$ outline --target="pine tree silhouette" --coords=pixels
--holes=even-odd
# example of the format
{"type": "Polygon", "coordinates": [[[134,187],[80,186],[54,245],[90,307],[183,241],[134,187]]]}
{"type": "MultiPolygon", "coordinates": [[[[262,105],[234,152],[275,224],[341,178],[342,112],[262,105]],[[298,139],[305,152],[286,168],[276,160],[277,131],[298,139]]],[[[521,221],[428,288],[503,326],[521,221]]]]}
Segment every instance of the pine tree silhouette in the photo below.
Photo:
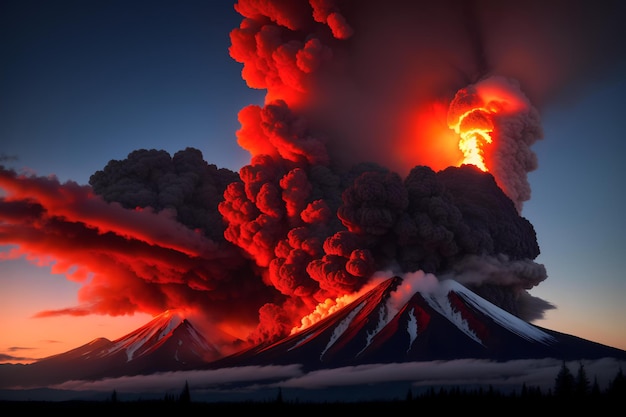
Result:
{"type": "Polygon", "coordinates": [[[571,397],[574,392],[575,378],[566,365],[564,360],[561,367],[561,368],[555,379],[554,390],[554,395],[558,397],[571,397]]]}
{"type": "Polygon", "coordinates": [[[584,397],[588,395],[590,390],[590,383],[585,371],[584,366],[581,362],[576,376],[575,383],[575,393],[578,398],[584,397]]]}
{"type": "Polygon", "coordinates": [[[621,366],[616,375],[610,384],[607,390],[608,394],[612,397],[617,398],[624,398],[626,395],[626,378],[623,373],[621,366]]]}
{"type": "Polygon", "coordinates": [[[591,388],[590,395],[595,398],[599,397],[601,395],[601,391],[598,382],[597,377],[594,377],[594,382],[591,388]]]}
{"type": "Polygon", "coordinates": [[[189,386],[188,385],[188,381],[186,381],[185,384],[184,388],[179,397],[179,402],[185,404],[187,404],[191,402],[189,386]]]}

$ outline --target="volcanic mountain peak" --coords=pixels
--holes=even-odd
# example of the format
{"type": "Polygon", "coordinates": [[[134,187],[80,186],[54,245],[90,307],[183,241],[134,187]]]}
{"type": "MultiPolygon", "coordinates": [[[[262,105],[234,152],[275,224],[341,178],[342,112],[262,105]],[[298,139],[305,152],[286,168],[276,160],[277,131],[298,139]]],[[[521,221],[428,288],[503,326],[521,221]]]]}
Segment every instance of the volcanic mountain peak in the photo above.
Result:
{"type": "Polygon", "coordinates": [[[126,352],[127,360],[130,361],[153,350],[169,338],[178,329],[182,326],[184,326],[195,342],[209,350],[211,349],[206,341],[184,317],[181,312],[174,310],[167,310],[156,316],[149,323],[114,341],[113,345],[108,354],[114,353],[118,351],[122,351],[126,352]]]}
{"type": "Polygon", "coordinates": [[[418,279],[408,279],[395,276],[382,282],[350,303],[308,327],[272,344],[260,345],[210,363],[210,368],[271,364],[301,364],[306,371],[379,363],[389,363],[460,359],[469,358],[503,361],[518,359],[555,358],[566,360],[586,358],[615,357],[624,358],[626,352],[536,326],[519,318],[484,299],[455,280],[439,280],[434,277],[423,276],[418,279]]]}
{"type": "MultiPolygon", "coordinates": [[[[399,314],[405,313],[405,330],[409,337],[409,352],[414,341],[427,328],[427,322],[418,320],[419,313],[423,316],[427,306],[448,321],[464,334],[478,344],[485,346],[485,333],[481,329],[481,322],[476,322],[474,311],[488,317],[503,328],[531,342],[537,342],[548,345],[557,341],[554,337],[538,328],[485,300],[456,281],[451,279],[429,284],[404,282],[397,277],[385,282],[347,307],[347,314],[335,325],[327,344],[320,355],[321,358],[339,340],[344,337],[344,333],[354,332],[360,328],[366,328],[359,354],[367,350],[376,339],[399,314]]],[[[312,336],[306,334],[294,347],[300,346],[312,336]]]]}
{"type": "Polygon", "coordinates": [[[0,366],[0,388],[15,386],[40,386],[59,383],[68,380],[77,380],[94,379],[194,369],[217,357],[217,350],[177,311],[167,311],[155,317],[145,325],[126,335],[112,342],[104,338],[98,338],[84,345],[66,352],[42,359],[31,364],[19,366],[15,365],[0,366]]]}
{"type": "Polygon", "coordinates": [[[455,280],[437,280],[434,276],[396,277],[382,281],[348,304],[306,328],[272,344],[262,344],[224,357],[177,311],[167,311],[153,318],[149,323],[113,342],[100,338],[73,350],[24,366],[0,365],[0,388],[44,386],[71,380],[92,380],[133,375],[146,375],[161,372],[242,367],[252,365],[301,365],[304,372],[358,365],[469,359],[485,359],[499,361],[553,358],[567,360],[595,359],[609,357],[625,359],[626,352],[533,325],[492,304],[455,280]]]}

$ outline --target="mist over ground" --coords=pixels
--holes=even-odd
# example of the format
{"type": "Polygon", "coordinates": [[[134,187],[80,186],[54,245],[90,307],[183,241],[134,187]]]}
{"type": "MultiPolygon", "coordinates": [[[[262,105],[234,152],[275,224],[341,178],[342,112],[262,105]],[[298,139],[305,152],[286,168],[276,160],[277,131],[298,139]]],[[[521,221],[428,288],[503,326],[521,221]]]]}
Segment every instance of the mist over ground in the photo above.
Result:
{"type": "Polygon", "coordinates": [[[7,168],[0,168],[2,243],[12,246],[2,259],[28,258],[81,284],[76,305],[38,312],[37,317],[68,315],[158,313],[168,309],[185,309],[225,355],[245,344],[273,341],[285,336],[316,308],[335,305],[338,298],[361,291],[375,274],[385,270],[400,275],[419,271],[458,280],[489,300],[526,320],[539,319],[553,305],[528,293],[549,276],[543,266],[535,261],[540,252],[534,227],[523,215],[523,204],[532,197],[526,176],[539,166],[531,145],[543,139],[540,113],[545,106],[572,99],[602,78],[616,76],[624,63],[622,54],[614,54],[624,27],[619,22],[621,3],[608,3],[602,8],[583,2],[528,2],[508,5],[482,1],[413,2],[333,1],[258,2],[241,0],[234,7],[242,16],[241,25],[230,32],[230,56],[242,66],[242,77],[250,88],[267,91],[264,105],[249,104],[239,112],[238,144],[250,154],[250,161],[236,173],[208,162],[199,150],[189,147],[172,154],[156,149],[139,149],[93,173],[88,184],[60,183],[56,178],[24,175],[7,168]],[[463,162],[458,133],[448,125],[474,106],[480,107],[466,123],[492,129],[492,148],[483,143],[486,172],[463,162]]]}
{"type": "Polygon", "coordinates": [[[73,399],[82,399],[102,401],[109,400],[112,392],[116,392],[119,401],[151,400],[162,400],[167,394],[178,396],[187,383],[193,400],[197,402],[211,402],[274,401],[280,389],[284,402],[354,402],[405,399],[408,391],[412,391],[416,396],[432,388],[436,390],[457,388],[470,390],[491,388],[507,395],[513,393],[520,394],[523,386],[533,389],[539,388],[543,394],[553,393],[556,377],[564,364],[575,376],[581,365],[592,386],[596,381],[601,392],[606,390],[626,363],[611,358],[566,362],[547,358],[540,360],[520,360],[505,362],[469,359],[448,361],[366,365],[305,373],[301,371],[299,365],[228,368],[214,370],[178,372],[107,379],[96,381],[70,381],[50,388],[56,391],[34,390],[12,391],[0,389],[0,400],[42,400],[65,401],[73,399]]]}

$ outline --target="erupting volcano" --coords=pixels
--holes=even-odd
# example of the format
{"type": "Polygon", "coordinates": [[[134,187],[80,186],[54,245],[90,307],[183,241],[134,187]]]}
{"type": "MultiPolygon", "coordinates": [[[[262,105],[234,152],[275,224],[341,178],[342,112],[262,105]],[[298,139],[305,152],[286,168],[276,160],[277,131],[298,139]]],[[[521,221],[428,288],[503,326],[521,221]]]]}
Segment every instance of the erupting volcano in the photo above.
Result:
{"type": "MultiPolygon", "coordinates": [[[[76,307],[40,312],[38,316],[105,314],[160,313],[167,310],[185,311],[221,356],[299,333],[366,293],[383,279],[417,274],[458,282],[521,320],[539,319],[553,305],[528,293],[548,277],[544,266],[534,261],[540,253],[533,225],[522,215],[523,203],[531,198],[527,174],[538,167],[532,145],[543,137],[538,107],[559,85],[559,77],[546,81],[570,56],[559,55],[560,62],[549,58],[557,43],[549,38],[530,49],[522,33],[504,29],[528,23],[531,16],[521,4],[502,9],[492,2],[351,1],[289,0],[265,1],[241,0],[234,4],[242,23],[230,33],[230,57],[242,65],[242,77],[250,88],[267,91],[263,105],[251,104],[240,110],[236,142],[251,155],[249,162],[236,172],[208,163],[198,149],[188,147],[171,155],[163,150],[139,149],[93,173],[88,185],[23,174],[1,167],[0,236],[13,249],[2,254],[3,259],[25,257],[81,284],[76,307]]],[[[554,33],[553,19],[533,19],[533,33],[554,33]]],[[[545,6],[546,16],[555,11],[545,6]]]]}

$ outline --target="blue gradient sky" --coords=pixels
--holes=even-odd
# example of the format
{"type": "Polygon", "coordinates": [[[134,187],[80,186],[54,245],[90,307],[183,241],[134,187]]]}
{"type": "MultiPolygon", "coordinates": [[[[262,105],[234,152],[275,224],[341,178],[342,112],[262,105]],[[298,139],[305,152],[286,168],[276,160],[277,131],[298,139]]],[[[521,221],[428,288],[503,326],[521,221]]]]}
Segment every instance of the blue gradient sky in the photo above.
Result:
{"type": "MultiPolygon", "coordinates": [[[[248,162],[250,155],[236,144],[237,112],[248,104],[263,104],[264,91],[249,89],[241,77],[241,65],[228,56],[229,32],[242,20],[229,1],[138,2],[9,1],[0,3],[0,154],[6,167],[43,176],[56,175],[60,180],[88,184],[89,176],[113,159],[123,159],[135,149],[163,149],[172,154],[189,146],[201,150],[207,162],[236,171],[248,162]]],[[[540,167],[529,175],[533,196],[524,205],[522,214],[534,225],[541,251],[536,261],[545,265],[549,277],[530,293],[555,305],[536,325],[626,349],[626,275],[625,163],[626,145],[623,128],[626,105],[626,77],[599,78],[572,96],[542,108],[544,139],[533,145],[540,167]]],[[[30,318],[40,310],[59,309],[76,303],[77,284],[25,260],[0,260],[0,353],[39,357],[62,352],[101,336],[114,339],[148,321],[149,316],[140,314],[130,317],[30,318]],[[65,334],[71,320],[73,332],[65,334]],[[13,348],[29,349],[18,354],[13,348]]]]}

